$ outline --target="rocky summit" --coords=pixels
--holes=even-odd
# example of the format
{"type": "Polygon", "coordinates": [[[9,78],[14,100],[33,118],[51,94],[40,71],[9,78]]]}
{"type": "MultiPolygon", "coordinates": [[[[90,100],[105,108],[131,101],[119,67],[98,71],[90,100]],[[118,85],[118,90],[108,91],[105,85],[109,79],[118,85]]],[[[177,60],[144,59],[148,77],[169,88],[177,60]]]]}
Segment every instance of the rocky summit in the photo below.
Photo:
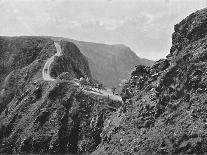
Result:
{"type": "Polygon", "coordinates": [[[152,67],[140,66],[136,66],[135,70],[132,72],[130,80],[125,85],[122,91],[122,97],[125,102],[122,114],[116,114],[109,120],[111,123],[103,132],[103,140],[97,149],[93,154],[179,154],[207,154],[207,9],[203,9],[190,15],[174,27],[175,31],[172,36],[172,47],[169,54],[166,59],[162,59],[156,62],[152,67]]]}

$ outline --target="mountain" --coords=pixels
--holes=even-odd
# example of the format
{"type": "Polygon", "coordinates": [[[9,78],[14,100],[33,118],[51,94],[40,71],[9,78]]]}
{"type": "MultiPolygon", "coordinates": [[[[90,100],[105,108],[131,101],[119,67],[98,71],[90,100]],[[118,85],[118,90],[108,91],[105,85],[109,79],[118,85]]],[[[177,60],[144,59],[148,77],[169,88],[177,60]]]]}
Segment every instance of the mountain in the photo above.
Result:
{"type": "MultiPolygon", "coordinates": [[[[95,47],[102,51],[106,48],[108,52],[97,52],[99,50],[92,50],[92,44],[88,47],[88,51],[96,52],[96,57],[92,58],[83,53],[79,44],[64,39],[49,37],[0,37],[0,149],[0,153],[21,154],[19,153],[54,154],[147,154],[206,154],[207,142],[207,138],[206,134],[207,124],[206,116],[207,110],[207,33],[206,29],[207,17],[207,8],[198,11],[190,15],[174,27],[175,31],[172,36],[172,45],[170,53],[167,57],[156,62],[151,67],[138,64],[132,72],[129,80],[125,83],[121,94],[123,101],[115,99],[119,96],[107,96],[103,95],[107,91],[98,92],[93,89],[80,88],[78,80],[81,76],[86,75],[92,79],[92,84],[96,84],[92,76],[94,74],[90,69],[90,65],[96,65],[98,57],[97,55],[104,55],[102,62],[106,62],[113,66],[119,64],[124,69],[123,63],[129,65],[124,56],[129,56],[132,50],[122,45],[113,46],[113,52],[111,52],[111,45],[100,45],[95,47]],[[50,75],[54,81],[48,80],[43,77],[43,73],[49,72],[43,68],[51,59],[50,71],[50,75]],[[61,49],[61,53],[56,55],[57,51],[55,43],[59,45],[61,49]],[[113,54],[114,64],[108,62],[113,54]]],[[[89,44],[87,43],[83,43],[86,48],[89,44]]],[[[108,65],[104,63],[104,67],[108,65]]]]}
{"type": "Polygon", "coordinates": [[[21,153],[34,153],[38,154],[43,153],[77,154],[93,152],[101,140],[100,134],[104,126],[103,124],[110,114],[121,106],[121,100],[112,99],[110,96],[105,96],[95,90],[87,90],[79,87],[77,79],[84,75],[86,75],[92,79],[90,70],[87,58],[83,55],[75,44],[71,42],[45,37],[0,37],[0,124],[0,153],[18,154],[21,153]],[[57,53],[57,48],[54,42],[60,46],[61,52],[59,56],[51,57],[57,53]],[[51,79],[44,78],[43,73],[49,70],[51,79]],[[48,70],[44,69],[46,64],[50,64],[48,61],[52,62],[48,70]]]}
{"type": "Polygon", "coordinates": [[[125,83],[122,92],[122,98],[124,103],[119,113],[113,114],[108,121],[111,122],[102,132],[102,141],[93,154],[152,154],[207,154],[207,118],[206,120],[207,108],[206,104],[207,102],[207,8],[206,8],[193,13],[179,23],[174,26],[174,32],[172,36],[172,45],[170,53],[167,57],[156,62],[152,67],[148,67],[141,65],[137,66],[132,73],[129,81],[125,83]]]}
{"type": "MultiPolygon", "coordinates": [[[[41,77],[41,69],[43,66],[46,59],[54,54],[55,50],[52,39],[48,39],[39,37],[0,37],[0,69],[1,69],[0,76],[0,85],[1,91],[5,93],[5,98],[3,102],[5,104],[10,101],[13,96],[15,92],[21,94],[23,88],[22,87],[41,77]]],[[[56,67],[52,67],[51,74],[57,76],[64,72],[68,72],[78,78],[85,74],[91,78],[91,73],[89,68],[88,63],[84,55],[82,55],[76,46],[72,43],[66,42],[62,42],[64,48],[63,52],[66,53],[64,57],[57,58],[55,62],[62,61],[56,67]],[[73,52],[68,52],[69,47],[73,52]]]]}
{"type": "Polygon", "coordinates": [[[116,87],[120,84],[122,80],[128,78],[130,75],[131,70],[137,65],[140,64],[149,65],[149,66],[153,64],[153,61],[148,60],[139,58],[130,48],[124,45],[110,45],[94,43],[86,42],[77,42],[76,46],[77,45],[82,53],[88,58],[89,58],[89,65],[91,69],[92,76],[99,81],[101,81],[105,86],[110,87],[116,86],[116,87]]]}
{"type": "Polygon", "coordinates": [[[78,41],[70,39],[64,39],[70,41],[74,43],[87,58],[88,60],[91,71],[92,76],[97,80],[101,82],[107,87],[117,87],[122,81],[122,80],[126,79],[130,77],[130,73],[135,66],[141,64],[145,65],[150,66],[155,62],[147,59],[145,59],[139,58],[130,48],[126,46],[121,44],[115,45],[109,45],[105,44],[88,42],[78,41]]]}

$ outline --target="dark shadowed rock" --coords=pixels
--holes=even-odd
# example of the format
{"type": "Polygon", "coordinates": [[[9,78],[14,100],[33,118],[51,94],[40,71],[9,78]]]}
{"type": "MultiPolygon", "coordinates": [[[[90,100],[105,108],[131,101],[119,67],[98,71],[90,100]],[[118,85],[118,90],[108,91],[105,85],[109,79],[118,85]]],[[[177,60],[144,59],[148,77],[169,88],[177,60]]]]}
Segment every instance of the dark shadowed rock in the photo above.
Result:
{"type": "Polygon", "coordinates": [[[106,141],[102,141],[98,148],[93,154],[180,154],[206,154],[207,150],[207,145],[206,126],[207,122],[206,117],[207,109],[206,105],[207,99],[207,71],[206,52],[207,35],[206,30],[207,16],[207,9],[203,9],[192,14],[175,26],[175,31],[172,37],[172,48],[166,60],[163,59],[158,61],[149,69],[143,66],[137,66],[130,79],[125,85],[122,92],[122,96],[126,95],[126,90],[130,90],[131,94],[126,101],[123,108],[125,112],[118,115],[119,114],[107,121],[112,121],[119,116],[119,121],[110,124],[107,129],[102,132],[106,135],[110,134],[110,138],[106,141]]]}

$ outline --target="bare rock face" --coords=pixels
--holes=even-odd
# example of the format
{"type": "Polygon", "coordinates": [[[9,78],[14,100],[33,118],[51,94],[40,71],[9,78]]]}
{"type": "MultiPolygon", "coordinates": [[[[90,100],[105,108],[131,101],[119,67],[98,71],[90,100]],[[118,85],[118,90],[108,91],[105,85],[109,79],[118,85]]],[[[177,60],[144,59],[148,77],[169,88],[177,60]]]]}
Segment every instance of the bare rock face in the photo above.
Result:
{"type": "Polygon", "coordinates": [[[121,102],[116,102],[104,97],[99,96],[91,93],[87,93],[80,89],[74,79],[78,78],[84,75],[91,77],[89,66],[86,58],[73,43],[65,41],[61,41],[62,55],[55,58],[51,65],[51,76],[57,80],[53,81],[45,81],[42,76],[42,72],[44,65],[49,58],[57,52],[54,45],[54,40],[44,37],[18,37],[13,38],[0,37],[0,57],[1,61],[0,86],[0,153],[55,153],[76,154],[93,152],[101,142],[100,134],[103,129],[105,119],[109,118],[110,113],[115,110],[106,107],[115,105],[115,109],[121,106],[121,102]]]}
{"type": "Polygon", "coordinates": [[[110,123],[102,133],[106,137],[102,142],[94,153],[95,154],[117,154],[121,153],[126,154],[203,154],[207,153],[207,122],[206,117],[207,109],[206,105],[207,101],[207,49],[206,51],[207,45],[207,9],[203,9],[192,14],[175,26],[175,31],[172,38],[172,47],[170,53],[165,60],[163,59],[158,61],[151,67],[139,66],[133,71],[130,79],[125,85],[122,92],[122,97],[126,100],[124,109],[121,115],[120,114],[116,114],[108,120],[110,123]]]}

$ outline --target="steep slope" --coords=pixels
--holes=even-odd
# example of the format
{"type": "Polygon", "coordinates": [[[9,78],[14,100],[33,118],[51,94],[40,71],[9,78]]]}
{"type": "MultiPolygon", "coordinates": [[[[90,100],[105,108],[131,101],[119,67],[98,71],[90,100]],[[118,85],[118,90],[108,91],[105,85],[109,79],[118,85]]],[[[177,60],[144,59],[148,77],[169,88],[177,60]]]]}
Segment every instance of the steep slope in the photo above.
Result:
{"type": "Polygon", "coordinates": [[[70,40],[72,42],[77,45],[77,46],[83,54],[87,57],[91,71],[93,77],[104,84],[107,87],[111,87],[115,86],[117,87],[121,82],[121,81],[130,77],[130,73],[136,64],[137,65],[141,64],[144,65],[151,66],[154,62],[150,60],[144,59],[139,58],[130,48],[124,45],[110,45],[98,43],[94,43],[88,42],[78,41],[70,39],[66,39],[66,40],[70,40]]]}
{"type": "Polygon", "coordinates": [[[147,65],[145,64],[152,65],[153,61],[145,62],[147,61],[142,61],[142,59],[137,56],[131,49],[126,46],[122,45],[110,45],[94,43],[84,42],[78,42],[76,45],[78,46],[80,50],[85,56],[89,58],[89,63],[93,77],[97,79],[99,81],[103,82],[103,84],[109,87],[116,86],[124,79],[128,78],[130,76],[130,72],[134,67],[135,65],[142,64],[147,65]]]}
{"type": "Polygon", "coordinates": [[[85,153],[94,151],[96,147],[101,141],[100,134],[103,128],[103,123],[110,113],[120,106],[120,102],[111,101],[104,97],[100,97],[96,95],[85,93],[71,82],[66,80],[57,80],[59,81],[49,84],[44,82],[38,83],[38,87],[32,87],[21,96],[19,97],[15,96],[0,116],[1,125],[0,126],[0,152],[3,153],[76,153],[85,153]],[[108,104],[114,108],[113,110],[107,107],[108,104]]]}
{"type": "Polygon", "coordinates": [[[1,67],[2,70],[0,78],[1,79],[0,92],[0,153],[65,153],[70,154],[79,153],[89,153],[95,150],[96,146],[101,142],[100,134],[103,129],[103,123],[112,111],[116,111],[121,105],[121,101],[112,100],[108,97],[87,91],[82,90],[77,84],[77,78],[86,75],[92,78],[87,60],[85,57],[73,43],[66,41],[56,40],[44,37],[1,37],[0,41],[1,67]],[[54,80],[47,80],[43,79],[42,72],[46,62],[57,52],[53,41],[59,42],[61,47],[62,53],[53,59],[50,65],[50,75],[54,80]]]}
{"type": "Polygon", "coordinates": [[[108,121],[112,123],[105,127],[102,133],[102,142],[94,153],[95,154],[207,154],[207,121],[206,117],[207,109],[207,46],[207,9],[203,9],[192,14],[175,26],[175,31],[172,37],[172,47],[169,54],[166,59],[162,59],[158,61],[151,67],[139,66],[132,72],[130,80],[125,85],[122,92],[122,97],[125,101],[125,105],[122,112],[112,115],[108,121]]]}
{"type": "MultiPolygon", "coordinates": [[[[31,82],[35,80],[42,80],[42,74],[41,76],[43,66],[47,59],[56,53],[56,51],[53,40],[48,38],[34,37],[0,37],[0,70],[1,68],[0,77],[0,91],[1,89],[0,104],[1,105],[0,109],[4,109],[4,105],[11,101],[15,94],[20,94],[25,91],[27,85],[27,88],[31,82]]],[[[62,41],[61,44],[63,47],[63,54],[61,57],[57,57],[51,67],[51,76],[56,77],[64,72],[68,72],[71,76],[79,78],[81,76],[85,74],[91,77],[91,74],[89,68],[88,63],[85,57],[81,54],[79,50],[73,43],[62,41]]]]}

